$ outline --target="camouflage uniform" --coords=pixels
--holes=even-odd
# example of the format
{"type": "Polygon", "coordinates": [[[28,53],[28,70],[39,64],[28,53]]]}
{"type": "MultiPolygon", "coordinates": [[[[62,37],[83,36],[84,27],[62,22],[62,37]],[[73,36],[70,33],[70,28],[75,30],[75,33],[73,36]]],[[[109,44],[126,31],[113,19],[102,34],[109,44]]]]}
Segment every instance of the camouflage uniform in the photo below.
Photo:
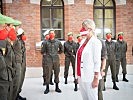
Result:
{"type": "MultiPolygon", "coordinates": [[[[105,73],[104,82],[106,82],[106,78],[109,65],[110,66],[111,74],[112,75],[113,89],[118,90],[119,90],[119,89],[116,84],[116,56],[115,58],[116,52],[116,46],[115,41],[114,43],[111,39],[110,43],[107,39],[105,42],[107,50],[107,57],[108,59],[106,61],[105,73]]],[[[104,89],[105,91],[105,88],[104,89]]]]}
{"type": "Polygon", "coordinates": [[[12,45],[15,56],[17,66],[16,69],[16,74],[13,80],[13,100],[15,100],[17,97],[17,93],[18,95],[20,84],[21,78],[21,74],[22,60],[22,54],[21,43],[18,39],[13,43],[13,47],[12,45]]]}
{"type": "MultiPolygon", "coordinates": [[[[43,85],[46,85],[46,74],[47,72],[46,67],[46,62],[47,64],[46,60],[46,56],[47,58],[46,53],[43,52],[43,48],[41,48],[41,54],[43,55],[42,60],[43,73],[43,78],[44,82],[43,80],[43,85]]],[[[53,70],[51,73],[50,84],[54,85],[53,84],[52,79],[53,74],[53,70]]],[[[43,47],[43,43],[44,45],[47,40],[45,40],[42,42],[42,46],[40,47],[43,47]]]]}
{"type": "Polygon", "coordinates": [[[4,40],[0,40],[0,100],[8,100],[8,96],[9,84],[9,79],[8,74],[7,67],[5,59],[5,54],[7,50],[6,47],[6,41],[4,40]]]}
{"type": "Polygon", "coordinates": [[[59,83],[59,78],[60,66],[60,62],[58,53],[62,53],[63,51],[62,45],[60,41],[55,39],[53,40],[49,40],[44,43],[42,47],[42,53],[45,54],[46,54],[46,59],[45,57],[46,64],[45,62],[46,67],[45,65],[47,71],[46,76],[46,84],[49,85],[50,83],[51,74],[52,70],[54,70],[54,74],[55,78],[54,81],[55,83],[59,83]]]}
{"type": "Polygon", "coordinates": [[[64,43],[64,47],[65,61],[65,65],[64,74],[64,78],[67,78],[68,76],[69,67],[70,63],[71,62],[73,70],[73,75],[75,78],[75,63],[76,49],[76,42],[72,41],[72,42],[67,41],[64,43]]]}
{"type": "Polygon", "coordinates": [[[123,77],[124,75],[123,79],[124,79],[126,74],[127,74],[126,63],[127,65],[126,56],[127,48],[127,44],[124,40],[122,41],[117,40],[116,45],[116,74],[117,80],[118,82],[118,77],[120,65],[121,62],[123,77]]]}
{"type": "MultiPolygon", "coordinates": [[[[98,100],[103,100],[103,96],[102,92],[104,85],[103,87],[104,83],[104,78],[103,78],[99,80],[98,91],[98,100]]],[[[102,45],[101,56],[101,60],[107,59],[107,51],[105,43],[103,40],[99,39],[101,41],[102,45]]]]}
{"type": "Polygon", "coordinates": [[[8,100],[13,100],[13,81],[16,75],[16,71],[17,67],[16,62],[14,51],[12,46],[7,40],[7,52],[5,56],[5,60],[7,65],[8,72],[8,76],[10,83],[9,87],[10,89],[9,88],[8,100]]]}
{"type": "Polygon", "coordinates": [[[24,80],[25,76],[26,68],[26,53],[25,42],[23,40],[19,40],[21,43],[22,56],[22,60],[21,71],[21,77],[20,81],[19,94],[21,92],[24,80]]]}

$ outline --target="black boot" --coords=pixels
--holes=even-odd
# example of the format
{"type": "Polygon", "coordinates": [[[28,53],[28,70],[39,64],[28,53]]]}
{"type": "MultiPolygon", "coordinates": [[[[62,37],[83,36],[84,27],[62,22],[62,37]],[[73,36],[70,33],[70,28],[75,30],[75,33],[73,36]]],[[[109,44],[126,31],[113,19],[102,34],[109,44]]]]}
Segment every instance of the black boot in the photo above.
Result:
{"type": "Polygon", "coordinates": [[[77,91],[78,90],[77,85],[75,82],[75,86],[74,91],[77,91]]]}
{"type": "Polygon", "coordinates": [[[67,78],[65,78],[65,84],[67,84],[67,78]]]}
{"type": "Polygon", "coordinates": [[[43,86],[46,85],[46,80],[43,76],[43,86]]]}
{"type": "Polygon", "coordinates": [[[123,74],[123,81],[128,82],[128,80],[126,78],[126,74],[123,74]]]}
{"type": "Polygon", "coordinates": [[[54,83],[52,81],[52,76],[50,79],[50,85],[54,85],[54,83]]]}
{"type": "Polygon", "coordinates": [[[45,89],[44,94],[48,94],[49,92],[49,85],[46,85],[46,91],[45,89]]]}
{"type": "Polygon", "coordinates": [[[119,89],[116,84],[117,83],[113,82],[113,89],[118,90],[119,90],[119,89]]]}
{"type": "Polygon", "coordinates": [[[57,82],[56,85],[55,91],[59,93],[61,93],[61,90],[60,90],[57,82]]]}
{"type": "Polygon", "coordinates": [[[116,82],[119,82],[118,77],[118,75],[116,75],[116,82]]]}
{"type": "Polygon", "coordinates": [[[26,100],[26,98],[21,96],[20,97],[19,93],[16,100],[26,100]]]}

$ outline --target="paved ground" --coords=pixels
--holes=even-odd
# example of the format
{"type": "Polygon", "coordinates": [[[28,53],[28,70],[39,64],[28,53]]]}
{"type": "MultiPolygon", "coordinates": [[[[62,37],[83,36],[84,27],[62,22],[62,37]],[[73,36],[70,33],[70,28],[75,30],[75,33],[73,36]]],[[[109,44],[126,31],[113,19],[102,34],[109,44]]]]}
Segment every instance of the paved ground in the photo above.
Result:
{"type": "MultiPolygon", "coordinates": [[[[35,69],[36,70],[29,68],[31,69],[27,69],[26,76],[23,88],[21,95],[27,97],[27,100],[82,100],[82,98],[80,92],[81,91],[74,92],[74,88],[73,79],[71,71],[70,70],[70,75],[68,79],[68,83],[66,86],[64,83],[63,73],[63,69],[61,68],[60,80],[60,84],[59,84],[62,91],[62,93],[56,93],[54,88],[55,88],[54,86],[50,86],[50,93],[48,94],[43,94],[44,90],[45,90],[45,86],[42,86],[42,81],[43,81],[41,77],[41,68],[35,69]],[[32,78],[30,77],[33,76],[32,78]]],[[[108,75],[106,85],[106,91],[103,92],[104,100],[133,100],[133,65],[129,65],[128,68],[128,72],[127,79],[129,79],[129,82],[123,82],[122,80],[122,76],[120,73],[119,78],[119,82],[117,84],[120,90],[118,91],[112,89],[112,84],[110,72],[108,72],[108,75]]],[[[120,72],[121,74],[121,71],[120,72]]]]}

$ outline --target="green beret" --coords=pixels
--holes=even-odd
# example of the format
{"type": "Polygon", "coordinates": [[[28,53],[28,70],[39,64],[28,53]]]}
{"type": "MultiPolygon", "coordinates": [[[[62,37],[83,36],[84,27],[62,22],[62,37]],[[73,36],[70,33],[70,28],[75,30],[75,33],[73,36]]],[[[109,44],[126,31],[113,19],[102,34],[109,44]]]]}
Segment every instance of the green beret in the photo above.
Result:
{"type": "Polygon", "coordinates": [[[13,23],[12,24],[14,23],[14,19],[10,17],[0,14],[0,20],[1,18],[0,23],[1,24],[5,24],[5,23],[9,24],[13,23]]]}
{"type": "Polygon", "coordinates": [[[77,39],[82,35],[78,34],[77,37],[77,39]]]}
{"type": "Polygon", "coordinates": [[[120,35],[124,35],[124,32],[120,32],[119,31],[118,36],[120,35]]]}
{"type": "Polygon", "coordinates": [[[18,20],[14,20],[13,25],[17,26],[21,24],[22,24],[22,22],[18,20]]]}
{"type": "Polygon", "coordinates": [[[73,35],[73,33],[72,32],[68,32],[67,36],[73,35]]]}
{"type": "Polygon", "coordinates": [[[5,24],[5,18],[0,12],[0,24],[5,24]]]}
{"type": "Polygon", "coordinates": [[[106,36],[108,34],[112,34],[111,30],[110,29],[106,29],[105,32],[106,36]]]}

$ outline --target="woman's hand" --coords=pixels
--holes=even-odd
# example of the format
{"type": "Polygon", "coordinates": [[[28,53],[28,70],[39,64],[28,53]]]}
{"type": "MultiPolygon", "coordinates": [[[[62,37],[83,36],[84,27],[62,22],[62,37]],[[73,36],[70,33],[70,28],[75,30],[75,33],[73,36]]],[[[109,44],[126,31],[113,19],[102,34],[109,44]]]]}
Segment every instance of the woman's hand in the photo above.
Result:
{"type": "Polygon", "coordinates": [[[94,88],[98,87],[99,82],[98,75],[94,75],[94,78],[92,82],[92,88],[94,88]]]}

